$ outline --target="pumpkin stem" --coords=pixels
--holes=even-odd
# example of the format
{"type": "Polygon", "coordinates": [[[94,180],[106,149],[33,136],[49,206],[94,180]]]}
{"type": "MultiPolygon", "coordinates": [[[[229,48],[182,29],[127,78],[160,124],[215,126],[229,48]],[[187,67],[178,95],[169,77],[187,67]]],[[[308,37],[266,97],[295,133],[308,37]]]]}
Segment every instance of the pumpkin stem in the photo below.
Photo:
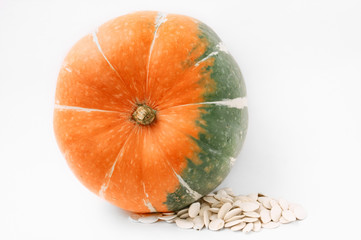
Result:
{"type": "Polygon", "coordinates": [[[151,124],[155,119],[156,115],[156,111],[146,105],[139,105],[133,113],[132,116],[133,120],[137,122],[138,124],[147,125],[151,124]]]}

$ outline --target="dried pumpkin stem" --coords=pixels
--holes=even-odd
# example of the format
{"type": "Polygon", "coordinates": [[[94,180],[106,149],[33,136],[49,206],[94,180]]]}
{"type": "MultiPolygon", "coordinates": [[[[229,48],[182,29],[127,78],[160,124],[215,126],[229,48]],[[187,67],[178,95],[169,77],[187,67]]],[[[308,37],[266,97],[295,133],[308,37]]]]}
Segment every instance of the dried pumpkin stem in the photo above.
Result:
{"type": "Polygon", "coordinates": [[[146,105],[139,105],[133,113],[132,115],[132,119],[138,123],[138,124],[147,125],[151,124],[155,119],[156,115],[156,111],[146,105]]]}

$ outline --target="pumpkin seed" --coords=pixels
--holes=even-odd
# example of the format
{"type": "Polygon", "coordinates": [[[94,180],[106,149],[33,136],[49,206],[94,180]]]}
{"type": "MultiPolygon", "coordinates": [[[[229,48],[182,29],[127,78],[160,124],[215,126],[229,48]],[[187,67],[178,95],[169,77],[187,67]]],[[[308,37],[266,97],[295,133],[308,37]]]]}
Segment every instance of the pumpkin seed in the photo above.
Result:
{"type": "Polygon", "coordinates": [[[253,223],[253,227],[252,231],[256,232],[260,231],[261,227],[261,223],[259,220],[253,223]]]}
{"type": "Polygon", "coordinates": [[[204,223],[206,228],[210,227],[209,226],[210,219],[209,218],[209,212],[207,209],[205,212],[204,210],[203,217],[204,223]]]}
{"type": "Polygon", "coordinates": [[[234,207],[240,207],[242,203],[242,201],[240,200],[236,200],[233,204],[234,207]]]}
{"type": "Polygon", "coordinates": [[[196,216],[193,220],[194,225],[193,228],[197,230],[201,230],[204,226],[205,225],[202,217],[198,216],[196,216]]]}
{"type": "Polygon", "coordinates": [[[154,215],[149,215],[151,216],[140,217],[138,220],[139,222],[148,224],[153,223],[158,221],[158,216],[154,215]]]}
{"type": "Polygon", "coordinates": [[[296,220],[295,214],[291,211],[290,210],[286,210],[282,212],[282,217],[288,221],[291,222],[296,220]]]}
{"type": "Polygon", "coordinates": [[[221,219],[223,219],[225,216],[229,211],[232,207],[232,204],[230,203],[225,203],[219,210],[218,214],[218,218],[221,219]]]}
{"type": "Polygon", "coordinates": [[[280,223],[285,224],[290,223],[290,221],[286,220],[282,215],[279,220],[280,223]]]}
{"type": "Polygon", "coordinates": [[[203,215],[205,211],[210,209],[210,206],[208,205],[203,206],[200,210],[199,215],[202,216],[203,216],[203,215]]]}
{"type": "Polygon", "coordinates": [[[267,223],[263,223],[262,226],[264,228],[271,229],[276,228],[280,226],[280,223],[278,222],[269,222],[267,223]]]}
{"type": "Polygon", "coordinates": [[[209,221],[212,221],[218,218],[218,214],[212,214],[209,219],[211,220],[209,221]]]}
{"type": "Polygon", "coordinates": [[[175,221],[177,226],[184,229],[188,229],[193,228],[194,224],[192,221],[190,221],[182,219],[178,219],[175,221]]]}
{"type": "Polygon", "coordinates": [[[282,210],[278,204],[275,204],[272,208],[270,212],[271,216],[271,218],[274,222],[278,222],[278,221],[281,216],[282,210]]]}
{"type": "Polygon", "coordinates": [[[246,233],[249,232],[253,229],[253,223],[247,223],[246,225],[242,230],[242,232],[246,233]]]}
{"type": "Polygon", "coordinates": [[[232,231],[238,231],[243,229],[246,225],[246,223],[245,222],[241,222],[241,223],[232,227],[231,228],[232,231]]]}
{"type": "Polygon", "coordinates": [[[307,213],[303,207],[302,206],[298,206],[296,207],[295,207],[293,211],[295,215],[296,218],[300,220],[302,220],[307,217],[307,213]]]}
{"type": "Polygon", "coordinates": [[[213,204],[211,203],[216,203],[220,202],[213,197],[207,197],[207,196],[202,199],[207,202],[213,204]]]}
{"type": "Polygon", "coordinates": [[[197,216],[199,214],[200,208],[200,203],[198,202],[194,202],[196,203],[192,203],[189,208],[188,211],[189,217],[193,218],[197,216]]]}
{"type": "Polygon", "coordinates": [[[262,204],[265,208],[270,209],[273,207],[271,205],[270,202],[271,199],[267,197],[266,197],[262,200],[262,204]]]}
{"type": "Polygon", "coordinates": [[[245,196],[239,195],[241,196],[237,196],[236,199],[237,200],[241,200],[243,202],[253,202],[255,201],[251,198],[247,196],[245,196]]]}
{"type": "Polygon", "coordinates": [[[248,217],[257,218],[261,217],[260,216],[260,214],[256,212],[243,212],[244,215],[248,217]]]}
{"type": "Polygon", "coordinates": [[[242,219],[244,221],[249,223],[254,222],[258,220],[258,218],[254,218],[246,217],[242,219]]]}
{"type": "Polygon", "coordinates": [[[177,216],[180,216],[187,212],[188,212],[188,208],[184,208],[186,209],[183,209],[177,212],[177,216]]]}
{"type": "Polygon", "coordinates": [[[271,221],[270,212],[269,210],[262,210],[260,213],[261,220],[263,223],[267,223],[271,221]]]}
{"type": "Polygon", "coordinates": [[[224,204],[222,202],[218,202],[213,204],[210,206],[213,208],[219,208],[224,204]]]}
{"type": "Polygon", "coordinates": [[[278,202],[279,206],[283,209],[282,210],[286,211],[284,210],[288,210],[288,202],[284,199],[282,198],[278,200],[278,202]]]}
{"type": "Polygon", "coordinates": [[[169,220],[171,220],[177,217],[176,215],[164,215],[166,216],[162,216],[158,217],[158,219],[166,221],[169,220]]]}
{"type": "Polygon", "coordinates": [[[238,215],[234,216],[224,221],[227,222],[228,222],[236,220],[241,219],[245,217],[245,215],[238,215]]]}
{"type": "Polygon", "coordinates": [[[224,226],[224,220],[218,218],[214,219],[214,220],[210,222],[209,227],[209,229],[213,231],[217,231],[223,228],[224,226]]]}
{"type": "Polygon", "coordinates": [[[180,216],[179,217],[179,218],[184,219],[188,218],[189,216],[188,212],[185,213],[180,216]]]}
{"type": "Polygon", "coordinates": [[[253,211],[254,211],[259,208],[259,203],[255,202],[242,202],[239,207],[244,211],[246,212],[253,211]]]}
{"type": "Polygon", "coordinates": [[[218,208],[210,208],[209,211],[213,213],[218,213],[220,209],[218,208]]]}
{"type": "Polygon", "coordinates": [[[242,209],[240,208],[236,208],[231,210],[225,214],[224,219],[226,221],[234,216],[235,216],[241,213],[242,211],[242,209]]]}
{"type": "Polygon", "coordinates": [[[232,205],[233,201],[233,200],[229,198],[225,197],[222,197],[220,200],[221,202],[226,203],[231,203],[232,205]]]}
{"type": "Polygon", "coordinates": [[[231,227],[236,225],[242,222],[246,222],[242,219],[237,219],[239,220],[236,220],[225,223],[225,227],[228,228],[226,227],[231,227]]]}
{"type": "Polygon", "coordinates": [[[272,208],[277,205],[279,206],[277,201],[275,199],[271,199],[270,202],[270,204],[272,208]]]}
{"type": "Polygon", "coordinates": [[[247,197],[251,198],[253,201],[257,201],[258,197],[258,193],[255,193],[247,195],[247,197]]]}

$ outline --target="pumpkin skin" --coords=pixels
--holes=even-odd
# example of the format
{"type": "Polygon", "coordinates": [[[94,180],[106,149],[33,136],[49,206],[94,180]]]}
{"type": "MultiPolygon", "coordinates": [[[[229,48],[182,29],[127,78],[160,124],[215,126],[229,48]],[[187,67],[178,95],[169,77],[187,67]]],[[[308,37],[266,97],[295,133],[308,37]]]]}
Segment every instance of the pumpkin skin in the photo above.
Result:
{"type": "Polygon", "coordinates": [[[219,37],[205,24],[191,17],[147,11],[142,11],[118,17],[100,26],[97,30],[78,41],[72,48],[66,57],[59,73],[56,90],[54,116],[54,131],[59,147],[72,171],[82,184],[94,193],[121,208],[135,212],[164,212],[178,210],[188,205],[216,188],[226,177],[243,144],[247,132],[248,116],[246,100],[246,89],[239,67],[231,55],[225,49],[219,37]],[[142,103],[155,111],[155,120],[147,125],[140,124],[132,119],[132,115],[142,103]]]}

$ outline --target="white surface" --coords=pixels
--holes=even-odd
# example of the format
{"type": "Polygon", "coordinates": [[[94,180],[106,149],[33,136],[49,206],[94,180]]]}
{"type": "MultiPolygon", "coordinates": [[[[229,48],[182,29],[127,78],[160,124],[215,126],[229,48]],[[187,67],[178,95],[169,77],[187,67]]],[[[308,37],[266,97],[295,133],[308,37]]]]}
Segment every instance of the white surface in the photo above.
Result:
{"type": "Polygon", "coordinates": [[[359,229],[360,198],[361,124],[361,28],[360,1],[324,1],[320,0],[300,1],[281,0],[213,1],[135,1],[66,1],[28,1],[0,0],[0,190],[0,239],[126,239],[162,239],[166,237],[173,239],[219,239],[225,237],[232,239],[309,239],[313,237],[336,239],[351,237],[355,239],[361,235],[359,229]],[[52,113],[56,80],[61,63],[70,47],[80,38],[94,29],[97,25],[115,17],[137,10],[156,10],[193,16],[208,24],[216,31],[239,64],[244,75],[248,91],[249,129],[244,147],[231,173],[222,185],[232,187],[236,193],[260,192],[303,204],[310,216],[304,221],[274,229],[246,235],[242,233],[182,230],[166,223],[143,225],[130,222],[125,213],[88,192],[73,176],[58,149],[54,139],[52,127],[52,113]]]}

